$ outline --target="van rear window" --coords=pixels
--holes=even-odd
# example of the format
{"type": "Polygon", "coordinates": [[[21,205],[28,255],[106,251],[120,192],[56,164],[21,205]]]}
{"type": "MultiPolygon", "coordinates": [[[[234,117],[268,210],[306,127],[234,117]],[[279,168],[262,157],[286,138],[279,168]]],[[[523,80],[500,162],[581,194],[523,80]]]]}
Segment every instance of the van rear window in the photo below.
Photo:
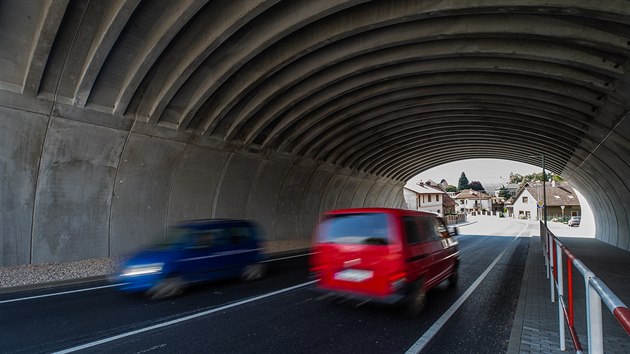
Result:
{"type": "Polygon", "coordinates": [[[387,229],[387,215],[383,213],[360,213],[356,214],[352,214],[334,215],[320,223],[320,234],[319,236],[320,242],[348,244],[385,245],[390,244],[387,229]]]}

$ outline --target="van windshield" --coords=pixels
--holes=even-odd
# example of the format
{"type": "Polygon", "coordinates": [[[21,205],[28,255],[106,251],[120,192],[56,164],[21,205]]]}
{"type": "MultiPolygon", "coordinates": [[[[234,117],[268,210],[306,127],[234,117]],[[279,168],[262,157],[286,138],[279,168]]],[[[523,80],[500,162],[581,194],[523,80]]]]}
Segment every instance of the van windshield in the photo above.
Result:
{"type": "Polygon", "coordinates": [[[352,244],[379,245],[385,245],[389,244],[389,239],[387,229],[387,215],[383,213],[362,213],[358,214],[352,214],[334,215],[320,223],[320,242],[329,243],[352,244]]]}

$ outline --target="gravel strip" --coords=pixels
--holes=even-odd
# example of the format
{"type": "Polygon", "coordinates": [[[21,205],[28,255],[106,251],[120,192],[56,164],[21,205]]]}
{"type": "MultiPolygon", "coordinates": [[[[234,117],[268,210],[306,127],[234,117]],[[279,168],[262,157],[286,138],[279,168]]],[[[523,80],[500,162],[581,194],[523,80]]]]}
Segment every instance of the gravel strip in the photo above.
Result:
{"type": "Polygon", "coordinates": [[[115,273],[122,258],[102,258],[92,259],[70,262],[29,265],[25,265],[6,267],[0,267],[0,288],[29,285],[57,281],[70,280],[111,274],[115,273]]]}

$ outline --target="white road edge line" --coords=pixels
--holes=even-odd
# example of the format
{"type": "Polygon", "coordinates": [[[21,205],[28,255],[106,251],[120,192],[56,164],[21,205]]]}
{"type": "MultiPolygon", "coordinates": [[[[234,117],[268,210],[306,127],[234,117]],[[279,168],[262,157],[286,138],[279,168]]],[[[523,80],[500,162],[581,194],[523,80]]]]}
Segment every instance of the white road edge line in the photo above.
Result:
{"type": "Polygon", "coordinates": [[[5,300],[0,301],[0,304],[22,301],[40,298],[50,297],[55,296],[68,294],[82,292],[90,291],[100,289],[109,288],[125,284],[123,283],[114,284],[96,287],[74,290],[62,292],[47,294],[20,298],[5,300]]]}
{"type": "Polygon", "coordinates": [[[266,263],[276,261],[289,259],[294,258],[303,257],[315,254],[316,253],[312,252],[310,253],[302,254],[298,255],[290,256],[279,258],[270,259],[262,261],[260,262],[262,263],[266,263]]]}
{"type": "MultiPolygon", "coordinates": [[[[113,284],[104,286],[94,287],[62,292],[34,296],[5,300],[1,300],[0,303],[1,304],[22,301],[35,299],[56,296],[74,293],[89,291],[107,288],[114,287],[126,284],[124,283],[113,284]]],[[[266,260],[260,263],[265,263],[282,260],[300,257],[310,256],[315,253],[308,253],[304,254],[266,260]]]]}
{"type": "Polygon", "coordinates": [[[310,285],[317,281],[310,281],[301,284],[279,290],[234,303],[222,306],[198,313],[173,320],[121,334],[96,341],[73,347],[56,352],[54,354],[60,354],[69,353],[89,348],[120,339],[142,333],[187,321],[221,311],[249,303],[277,295],[310,285]]]}
{"type": "Polygon", "coordinates": [[[526,225],[509,244],[495,259],[488,267],[466,291],[465,293],[461,295],[455,303],[426,331],[406,352],[406,354],[416,354],[420,352],[446,323],[468,298],[485,278],[503,256],[512,243],[520,237],[527,230],[529,225],[526,225]]]}

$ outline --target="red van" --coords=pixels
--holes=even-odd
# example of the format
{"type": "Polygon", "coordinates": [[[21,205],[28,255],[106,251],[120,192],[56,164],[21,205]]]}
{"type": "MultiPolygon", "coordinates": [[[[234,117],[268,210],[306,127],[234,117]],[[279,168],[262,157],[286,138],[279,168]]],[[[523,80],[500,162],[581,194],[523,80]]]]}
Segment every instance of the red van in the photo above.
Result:
{"type": "Polygon", "coordinates": [[[329,294],[389,304],[403,303],[408,313],[414,317],[424,309],[427,291],[448,279],[450,287],[456,285],[459,260],[458,241],[453,237],[458,231],[454,228],[448,229],[444,220],[431,213],[397,209],[381,208],[362,208],[330,211],[323,215],[314,235],[314,249],[311,258],[311,271],[317,281],[315,289],[329,294]]]}

